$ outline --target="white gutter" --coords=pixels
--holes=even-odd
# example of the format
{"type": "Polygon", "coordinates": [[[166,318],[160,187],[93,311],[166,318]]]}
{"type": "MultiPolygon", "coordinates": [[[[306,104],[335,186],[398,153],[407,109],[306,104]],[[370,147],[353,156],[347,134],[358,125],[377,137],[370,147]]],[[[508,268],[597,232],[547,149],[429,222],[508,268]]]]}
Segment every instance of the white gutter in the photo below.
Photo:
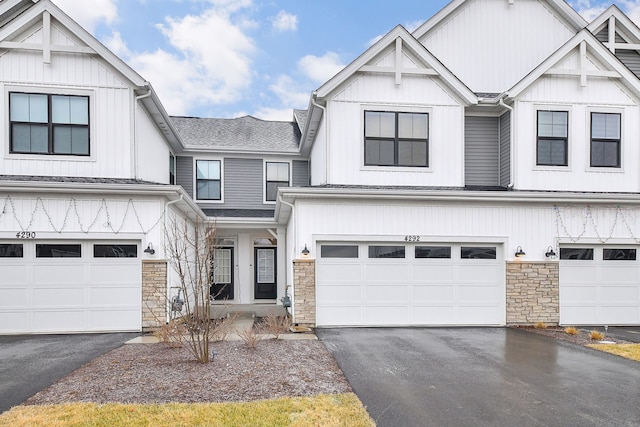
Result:
{"type": "Polygon", "coordinates": [[[316,102],[317,92],[318,91],[314,91],[311,98],[311,102],[315,107],[320,108],[323,112],[323,119],[325,123],[325,162],[324,160],[325,166],[325,179],[324,183],[329,183],[329,155],[330,154],[329,149],[329,144],[328,140],[329,136],[329,122],[327,116],[327,111],[325,107],[316,102]]]}
{"type": "Polygon", "coordinates": [[[138,179],[138,153],[137,116],[137,107],[140,100],[150,97],[152,93],[151,89],[148,82],[145,82],[145,88],[147,88],[147,93],[135,97],[133,105],[133,157],[133,175],[135,179],[138,179]]]}
{"type": "MultiPolygon", "coordinates": [[[[292,204],[283,200],[282,196],[279,192],[278,198],[281,203],[290,207],[291,209],[290,221],[293,221],[293,230],[292,243],[293,241],[291,252],[291,265],[293,265],[293,261],[295,258],[296,250],[297,228],[297,224],[294,217],[295,206],[292,204]]],[[[291,285],[292,295],[290,295],[291,301],[291,307],[289,307],[291,311],[292,317],[294,313],[294,307],[295,301],[293,297],[293,287],[291,285]]],[[[287,295],[289,286],[286,286],[285,291],[285,296],[287,295]]],[[[294,274],[292,271],[292,275],[294,274]]]]}
{"type": "MultiPolygon", "coordinates": [[[[163,238],[163,254],[166,260],[167,257],[166,252],[167,229],[166,227],[167,215],[168,207],[181,201],[184,199],[183,194],[180,194],[180,198],[165,203],[163,219],[163,231],[164,229],[163,238]]],[[[167,306],[165,311],[166,315],[166,319],[167,325],[170,320],[170,311],[171,309],[169,305],[171,301],[167,300],[167,306]]],[[[169,289],[168,272],[167,273],[167,294],[169,293],[169,289]]]]}
{"type": "Polygon", "coordinates": [[[514,131],[515,120],[514,119],[514,109],[510,106],[505,103],[503,96],[499,100],[499,105],[509,110],[510,112],[510,181],[507,188],[511,189],[514,185],[515,165],[515,156],[514,149],[515,151],[514,136],[515,132],[514,131]]]}

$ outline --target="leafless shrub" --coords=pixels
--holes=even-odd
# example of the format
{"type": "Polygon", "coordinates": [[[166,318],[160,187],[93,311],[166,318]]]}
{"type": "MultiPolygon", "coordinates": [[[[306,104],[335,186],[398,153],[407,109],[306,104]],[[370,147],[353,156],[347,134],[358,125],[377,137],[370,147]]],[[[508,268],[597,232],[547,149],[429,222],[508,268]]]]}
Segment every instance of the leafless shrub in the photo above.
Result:
{"type": "Polygon", "coordinates": [[[230,317],[212,320],[214,323],[214,331],[212,335],[212,341],[217,342],[226,340],[231,333],[233,332],[232,328],[233,322],[237,316],[232,314],[230,317]]]}
{"type": "Polygon", "coordinates": [[[154,330],[153,335],[159,339],[162,342],[167,344],[171,347],[182,347],[182,337],[186,332],[183,326],[178,322],[173,319],[154,330]]]}
{"type": "Polygon", "coordinates": [[[256,348],[258,343],[261,339],[261,337],[258,333],[254,328],[247,328],[245,329],[241,329],[236,331],[237,335],[244,341],[248,348],[252,349],[256,348]]]}
{"type": "Polygon", "coordinates": [[[274,336],[277,340],[281,334],[288,332],[291,325],[291,318],[287,316],[278,315],[274,313],[271,313],[264,317],[263,317],[259,325],[260,331],[274,336]]]}

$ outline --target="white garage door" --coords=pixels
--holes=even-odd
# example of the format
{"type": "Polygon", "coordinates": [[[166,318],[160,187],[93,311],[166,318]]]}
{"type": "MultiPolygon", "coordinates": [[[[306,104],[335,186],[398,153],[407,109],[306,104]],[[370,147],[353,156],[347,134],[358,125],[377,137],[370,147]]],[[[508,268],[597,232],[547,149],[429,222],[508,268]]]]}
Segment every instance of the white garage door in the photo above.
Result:
{"type": "Polygon", "coordinates": [[[433,244],[415,243],[400,245],[384,243],[319,243],[316,278],[317,326],[447,325],[505,325],[505,307],[504,264],[501,253],[501,246],[496,244],[433,244]]]}
{"type": "Polygon", "coordinates": [[[590,245],[592,246],[560,246],[560,323],[566,325],[640,325],[640,262],[637,256],[639,248],[628,246],[590,245]]]}
{"type": "Polygon", "coordinates": [[[47,333],[70,332],[126,331],[137,331],[141,329],[141,264],[139,252],[139,242],[94,242],[23,241],[17,242],[0,242],[0,333],[47,333]]]}

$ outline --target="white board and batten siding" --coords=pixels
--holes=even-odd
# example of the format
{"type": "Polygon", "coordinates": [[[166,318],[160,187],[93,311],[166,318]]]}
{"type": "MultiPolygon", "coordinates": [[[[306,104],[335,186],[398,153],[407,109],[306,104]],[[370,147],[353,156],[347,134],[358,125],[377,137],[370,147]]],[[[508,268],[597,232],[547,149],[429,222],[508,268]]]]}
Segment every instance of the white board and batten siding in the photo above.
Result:
{"type": "MultiPolygon", "coordinates": [[[[6,118],[0,124],[0,133],[9,141],[8,117],[9,93],[15,91],[89,96],[90,120],[90,156],[41,156],[10,154],[8,147],[0,158],[0,168],[4,174],[13,175],[83,176],[90,177],[133,178],[133,135],[132,109],[134,93],[131,86],[111,65],[98,56],[79,53],[52,53],[50,64],[44,64],[42,52],[32,51],[10,50],[0,55],[0,78],[4,102],[0,107],[0,115],[6,118]]],[[[142,178],[160,182],[168,182],[168,151],[166,146],[159,155],[163,159],[149,158],[150,152],[157,149],[162,136],[148,124],[148,118],[143,114],[138,114],[142,122],[139,126],[138,137],[142,142],[139,153],[143,167],[142,178]],[[157,160],[167,164],[160,173],[157,160]]],[[[53,21],[51,30],[52,44],[65,45],[82,45],[79,41],[53,21]]],[[[42,29],[39,23],[14,42],[42,43],[42,29]]]]}
{"type": "MultiPolygon", "coordinates": [[[[332,166],[328,171],[318,171],[312,166],[312,184],[317,186],[325,175],[327,184],[361,185],[463,186],[464,166],[464,109],[458,100],[435,78],[404,75],[400,86],[396,85],[394,76],[387,74],[359,74],[351,80],[328,101],[328,119],[331,123],[328,149],[322,154],[322,146],[313,147],[311,165],[318,164],[325,157],[332,166]],[[429,114],[429,168],[380,167],[364,166],[364,111],[399,111],[429,114]]],[[[318,135],[316,142],[322,142],[323,135],[318,135]]]]}
{"type": "Polygon", "coordinates": [[[474,92],[499,93],[512,86],[571,38],[576,31],[560,21],[555,14],[540,1],[516,1],[512,4],[506,1],[484,0],[467,1],[455,12],[425,34],[419,35],[418,40],[474,92]],[[500,48],[487,50],[486,46],[495,46],[500,48]],[[486,23],[501,23],[498,25],[490,25],[486,23]]]}
{"type": "MultiPolygon", "coordinates": [[[[640,147],[637,143],[637,136],[640,132],[640,109],[637,101],[615,80],[596,78],[589,78],[586,87],[581,87],[579,79],[562,76],[543,76],[528,89],[518,97],[515,103],[515,116],[518,124],[515,128],[515,137],[516,187],[520,189],[548,191],[567,191],[608,192],[614,189],[618,192],[640,192],[640,172],[636,166],[640,155],[640,147]],[[545,167],[536,165],[537,110],[547,110],[568,111],[568,167],[545,167]],[[590,168],[590,112],[621,113],[621,168],[590,168]]],[[[569,69],[579,69],[578,53],[574,52],[554,68],[569,69]]],[[[599,69],[594,58],[590,58],[588,69],[599,69]]]]}

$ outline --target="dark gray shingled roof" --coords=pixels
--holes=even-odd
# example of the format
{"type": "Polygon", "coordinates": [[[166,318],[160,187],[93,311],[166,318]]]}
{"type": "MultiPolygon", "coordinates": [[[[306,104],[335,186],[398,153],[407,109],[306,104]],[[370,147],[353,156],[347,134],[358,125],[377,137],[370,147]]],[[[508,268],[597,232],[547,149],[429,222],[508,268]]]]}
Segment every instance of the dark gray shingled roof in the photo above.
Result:
{"type": "Polygon", "coordinates": [[[306,122],[308,115],[308,110],[304,110],[294,109],[293,111],[294,117],[300,127],[301,133],[304,129],[305,124],[306,126],[306,122]]]}
{"type": "Polygon", "coordinates": [[[240,209],[203,209],[203,211],[208,217],[243,218],[273,218],[274,214],[274,210],[262,210],[240,209]]]}
{"type": "Polygon", "coordinates": [[[112,184],[135,185],[143,184],[144,185],[165,185],[159,183],[132,179],[112,178],[86,177],[69,177],[47,176],[8,175],[0,175],[0,181],[17,181],[40,182],[76,183],[101,184],[112,184]]]}
{"type": "Polygon", "coordinates": [[[300,139],[300,134],[297,124],[293,122],[266,121],[250,116],[245,116],[240,118],[230,119],[182,117],[171,117],[174,127],[188,150],[190,148],[196,149],[201,148],[228,149],[243,151],[269,151],[297,153],[300,139]]]}

